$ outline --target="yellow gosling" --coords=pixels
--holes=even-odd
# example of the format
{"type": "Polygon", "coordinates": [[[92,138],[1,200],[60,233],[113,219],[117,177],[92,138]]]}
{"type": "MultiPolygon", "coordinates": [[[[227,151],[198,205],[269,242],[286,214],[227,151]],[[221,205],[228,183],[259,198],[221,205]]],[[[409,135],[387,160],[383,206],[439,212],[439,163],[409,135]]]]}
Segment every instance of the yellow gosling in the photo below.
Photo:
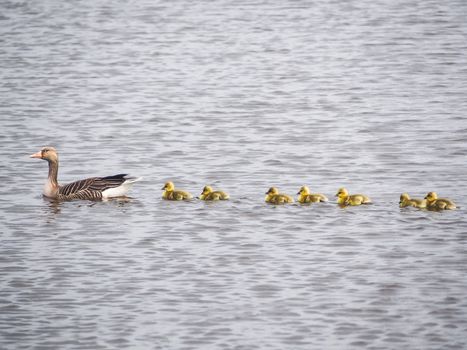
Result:
{"type": "Polygon", "coordinates": [[[348,191],[344,188],[340,188],[336,194],[337,199],[337,203],[340,205],[345,206],[357,206],[363,204],[367,204],[371,203],[371,201],[369,197],[365,195],[359,194],[349,195],[348,191]]]}
{"type": "Polygon", "coordinates": [[[298,192],[298,199],[297,199],[299,203],[308,203],[327,202],[328,198],[322,194],[316,193],[312,194],[307,186],[302,186],[298,192]]]}
{"type": "Polygon", "coordinates": [[[229,199],[229,195],[226,193],[222,191],[213,191],[212,187],[207,185],[203,189],[202,194],[201,192],[200,199],[203,200],[208,201],[225,200],[229,199]]]}
{"type": "Polygon", "coordinates": [[[420,199],[410,198],[410,196],[406,193],[402,193],[400,196],[399,206],[402,208],[406,207],[425,208],[427,204],[425,199],[420,199]]]}
{"type": "Polygon", "coordinates": [[[425,197],[426,201],[426,205],[428,209],[437,210],[451,210],[456,209],[456,206],[454,202],[448,199],[444,198],[438,198],[436,192],[430,192],[425,197]]]}
{"type": "Polygon", "coordinates": [[[286,194],[283,194],[279,193],[278,189],[274,187],[271,187],[266,193],[265,202],[275,204],[280,204],[293,203],[294,201],[292,197],[286,194]]]}
{"type": "Polygon", "coordinates": [[[162,189],[163,190],[164,190],[162,197],[163,199],[168,200],[178,200],[176,201],[184,200],[188,200],[193,198],[193,196],[188,192],[181,190],[176,190],[173,183],[171,182],[167,182],[162,189]]]}

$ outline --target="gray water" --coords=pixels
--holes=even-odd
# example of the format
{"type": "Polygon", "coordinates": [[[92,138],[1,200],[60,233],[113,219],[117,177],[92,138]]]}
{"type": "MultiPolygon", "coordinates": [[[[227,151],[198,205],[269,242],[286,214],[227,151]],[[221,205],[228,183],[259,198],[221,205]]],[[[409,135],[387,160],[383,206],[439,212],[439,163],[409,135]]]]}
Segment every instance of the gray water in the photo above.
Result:
{"type": "Polygon", "coordinates": [[[467,165],[467,3],[463,1],[205,1],[1,1],[0,6],[0,181],[1,238],[0,253],[0,349],[467,349],[467,200],[465,196],[467,165]],[[125,172],[145,178],[133,188],[129,201],[51,203],[40,194],[47,174],[47,163],[27,157],[47,144],[58,148],[61,161],[59,180],[64,183],[91,176],[105,176],[125,172]],[[198,196],[206,183],[231,193],[230,202],[162,202],[160,187],[168,180],[198,196]],[[264,204],[264,194],[271,185],[292,195],[304,184],[333,198],[328,204],[275,206],[264,204]],[[436,212],[397,208],[402,191],[421,198],[430,190],[454,200],[461,208],[455,211],[436,212]],[[372,206],[338,208],[333,196],[340,186],[372,197],[372,206]]]}

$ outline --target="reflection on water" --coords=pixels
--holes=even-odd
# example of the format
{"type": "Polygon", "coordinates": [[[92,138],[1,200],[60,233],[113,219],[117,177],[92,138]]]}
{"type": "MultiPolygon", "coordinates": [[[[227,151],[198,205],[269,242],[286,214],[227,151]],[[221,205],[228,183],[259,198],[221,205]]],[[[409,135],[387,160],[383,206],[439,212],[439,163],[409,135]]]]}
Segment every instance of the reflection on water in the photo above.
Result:
{"type": "Polygon", "coordinates": [[[465,39],[467,5],[463,1],[387,2],[227,2],[114,2],[107,4],[87,1],[5,2],[0,4],[2,77],[0,130],[1,152],[0,339],[0,349],[52,348],[257,349],[465,349],[467,324],[466,285],[466,202],[461,189],[465,187],[467,123],[465,39]],[[60,154],[59,180],[64,183],[88,177],[127,173],[146,178],[132,189],[130,198],[98,202],[78,201],[54,202],[40,196],[47,173],[46,164],[25,157],[45,145],[54,145],[60,154]],[[161,201],[161,186],[169,180],[197,195],[206,184],[228,191],[232,200],[212,203],[195,200],[184,203],[161,201]],[[291,195],[304,185],[331,198],[330,203],[278,206],[264,204],[264,193],[272,185],[291,195]],[[398,208],[399,195],[404,192],[423,198],[429,190],[454,200],[461,209],[443,212],[398,208]],[[339,208],[333,196],[340,187],[370,196],[373,205],[339,208]]]}

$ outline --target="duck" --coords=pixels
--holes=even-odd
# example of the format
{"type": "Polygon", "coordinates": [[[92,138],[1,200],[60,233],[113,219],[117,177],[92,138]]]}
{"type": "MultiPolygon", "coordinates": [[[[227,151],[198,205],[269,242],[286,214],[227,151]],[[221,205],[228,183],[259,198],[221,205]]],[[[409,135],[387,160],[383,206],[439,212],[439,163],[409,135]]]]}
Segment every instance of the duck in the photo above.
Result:
{"type": "Polygon", "coordinates": [[[116,197],[124,197],[136,181],[140,181],[142,178],[129,177],[128,174],[120,174],[103,177],[93,177],[80,180],[64,185],[59,185],[58,180],[59,158],[57,150],[54,147],[46,146],[36,153],[30,155],[30,158],[35,158],[47,161],[49,169],[48,173],[48,177],[43,190],[43,196],[51,199],[60,200],[73,200],[77,199],[84,200],[103,200],[116,197]]]}
{"type": "Polygon", "coordinates": [[[403,208],[406,207],[426,208],[426,199],[420,199],[410,198],[410,196],[406,193],[402,193],[400,196],[399,207],[403,208]]]}
{"type": "Polygon", "coordinates": [[[169,181],[162,187],[163,193],[162,198],[166,200],[178,200],[176,201],[184,200],[188,200],[193,198],[192,194],[186,191],[180,190],[175,189],[174,183],[169,181]]]}
{"type": "Polygon", "coordinates": [[[348,205],[353,206],[357,206],[363,204],[367,204],[371,203],[371,199],[368,196],[360,194],[349,195],[348,191],[344,188],[340,188],[336,194],[337,199],[337,203],[340,205],[346,206],[348,205]]]}
{"type": "Polygon", "coordinates": [[[297,193],[299,195],[297,199],[299,203],[309,203],[326,202],[329,200],[328,199],[325,195],[317,193],[313,194],[312,194],[307,186],[302,186],[297,193]]]}
{"type": "Polygon", "coordinates": [[[435,192],[429,192],[425,197],[426,202],[426,206],[428,209],[437,210],[451,210],[456,209],[456,206],[454,202],[449,199],[443,198],[438,198],[437,193],[435,192]]]}
{"type": "Polygon", "coordinates": [[[280,204],[293,203],[294,199],[290,196],[286,194],[281,194],[276,187],[271,187],[266,193],[265,202],[273,204],[280,204]]]}
{"type": "Polygon", "coordinates": [[[214,200],[227,200],[230,198],[228,194],[222,191],[213,191],[212,187],[208,185],[206,185],[203,189],[201,194],[199,198],[202,200],[209,201],[214,200]]]}

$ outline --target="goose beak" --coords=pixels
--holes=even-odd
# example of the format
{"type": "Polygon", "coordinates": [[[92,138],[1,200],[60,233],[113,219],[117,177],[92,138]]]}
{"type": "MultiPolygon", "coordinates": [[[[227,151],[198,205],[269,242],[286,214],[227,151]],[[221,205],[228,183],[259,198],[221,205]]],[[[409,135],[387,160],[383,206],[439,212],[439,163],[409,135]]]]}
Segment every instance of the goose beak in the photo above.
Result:
{"type": "Polygon", "coordinates": [[[37,158],[41,159],[42,157],[42,152],[40,151],[34,154],[30,155],[30,158],[37,158]]]}

